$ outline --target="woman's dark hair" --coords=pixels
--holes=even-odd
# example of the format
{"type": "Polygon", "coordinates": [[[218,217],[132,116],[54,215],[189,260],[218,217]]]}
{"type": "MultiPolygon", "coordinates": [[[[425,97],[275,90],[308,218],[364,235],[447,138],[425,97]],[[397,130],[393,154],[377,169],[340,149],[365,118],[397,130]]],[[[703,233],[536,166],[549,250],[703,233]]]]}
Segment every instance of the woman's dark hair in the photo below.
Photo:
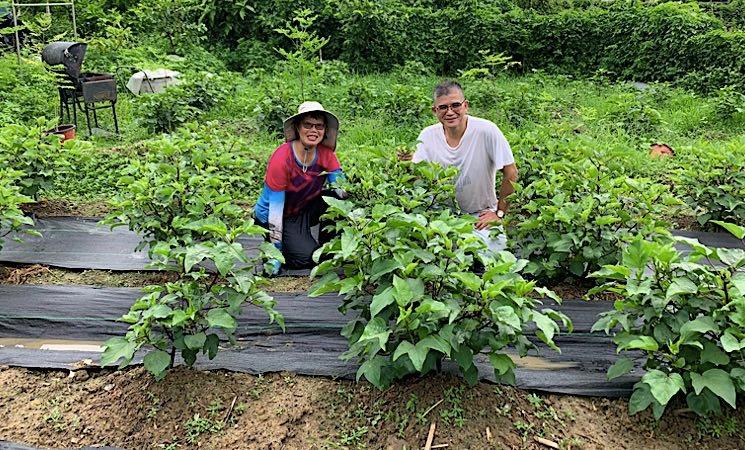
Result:
{"type": "Polygon", "coordinates": [[[303,119],[308,118],[316,119],[318,120],[322,120],[325,126],[328,126],[327,117],[324,113],[317,111],[313,111],[306,113],[299,116],[294,119],[293,124],[294,128],[298,131],[300,126],[303,119]]]}

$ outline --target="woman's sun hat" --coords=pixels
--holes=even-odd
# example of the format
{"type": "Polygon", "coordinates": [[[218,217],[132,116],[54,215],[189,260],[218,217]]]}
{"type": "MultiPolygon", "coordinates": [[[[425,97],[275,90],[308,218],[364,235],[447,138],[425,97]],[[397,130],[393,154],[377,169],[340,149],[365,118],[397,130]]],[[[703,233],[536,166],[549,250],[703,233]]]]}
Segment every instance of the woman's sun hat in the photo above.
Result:
{"type": "Polygon", "coordinates": [[[313,101],[305,101],[298,108],[298,113],[287,118],[283,124],[284,134],[286,141],[292,141],[298,139],[297,133],[294,126],[295,119],[303,115],[313,112],[319,112],[325,115],[326,119],[326,126],[324,138],[321,144],[335,151],[339,127],[339,120],[335,115],[324,109],[321,103],[313,101]]]}

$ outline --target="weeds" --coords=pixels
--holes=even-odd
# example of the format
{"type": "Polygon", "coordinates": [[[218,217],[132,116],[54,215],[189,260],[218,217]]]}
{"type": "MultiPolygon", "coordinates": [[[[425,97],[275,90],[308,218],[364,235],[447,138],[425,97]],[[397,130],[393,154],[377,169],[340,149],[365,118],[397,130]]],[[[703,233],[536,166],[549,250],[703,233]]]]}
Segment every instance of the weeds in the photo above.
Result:
{"type": "Polygon", "coordinates": [[[464,386],[455,386],[447,389],[444,393],[446,405],[450,407],[440,411],[440,416],[446,425],[455,424],[459,429],[463,427],[466,421],[465,417],[465,413],[462,407],[462,397],[464,390],[464,386]]]}
{"type": "Polygon", "coordinates": [[[184,427],[186,431],[186,439],[188,443],[193,444],[197,443],[200,435],[207,433],[215,433],[223,430],[223,425],[220,421],[202,417],[197,413],[190,420],[185,423],[184,427]]]}

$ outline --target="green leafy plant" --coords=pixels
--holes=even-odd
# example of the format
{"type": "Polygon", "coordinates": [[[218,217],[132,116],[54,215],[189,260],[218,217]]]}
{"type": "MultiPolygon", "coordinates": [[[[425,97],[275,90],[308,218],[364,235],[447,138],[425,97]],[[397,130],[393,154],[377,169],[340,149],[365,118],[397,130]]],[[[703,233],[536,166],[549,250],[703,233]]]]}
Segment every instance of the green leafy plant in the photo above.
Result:
{"type": "MultiPolygon", "coordinates": [[[[673,398],[684,395],[688,408],[701,415],[721,412],[721,401],[735,409],[737,392],[745,392],[745,366],[743,359],[745,340],[745,250],[720,248],[710,249],[691,239],[679,238],[665,242],[647,241],[638,236],[624,251],[622,260],[616,265],[606,265],[592,275],[606,282],[589,293],[610,292],[619,296],[612,311],[602,314],[591,330],[611,333],[619,352],[643,351],[645,374],[635,386],[629,404],[629,411],[633,414],[651,407],[655,417],[660,418],[673,398]],[[687,255],[674,247],[675,241],[690,246],[692,251],[687,255]]],[[[608,379],[623,375],[633,370],[634,362],[624,356],[608,369],[608,379]]],[[[745,237],[745,228],[730,224],[720,223],[741,238],[745,237]]]]}
{"type": "Polygon", "coordinates": [[[362,198],[361,191],[351,192],[356,201],[344,201],[327,198],[329,205],[328,217],[334,221],[339,236],[316,252],[322,262],[312,272],[313,277],[320,277],[311,290],[312,297],[334,291],[345,297],[339,310],[355,314],[342,331],[351,346],[342,358],[359,360],[362,364],[357,373],[379,388],[408,375],[439,369],[442,359],[449,358],[456,361],[466,380],[472,384],[479,379],[473,356],[486,349],[498,380],[514,382],[514,363],[504,350],[513,344],[522,356],[535,346],[524,332],[529,322],[537,325],[536,337],[557,351],[553,338],[559,331],[558,321],[571,328],[571,323],[566,316],[550,309],[538,310],[539,296],[561,301],[554,293],[522,278],[518,272],[528,263],[507,252],[496,254],[487,252],[484,244],[473,232],[474,219],[470,215],[460,216],[444,206],[452,197],[454,169],[426,164],[399,164],[399,170],[380,170],[389,163],[380,159],[370,161],[378,170],[367,170],[369,179],[364,183],[373,186],[362,198]],[[471,271],[477,262],[485,266],[481,277],[471,271]]]}
{"type": "Polygon", "coordinates": [[[185,77],[182,83],[170,87],[164,92],[140,96],[137,100],[138,110],[141,123],[152,132],[171,132],[185,123],[197,120],[205,113],[226,99],[230,92],[230,79],[226,77],[207,72],[199,72],[185,77]]]}
{"type": "Polygon", "coordinates": [[[745,173],[741,169],[745,163],[745,159],[739,150],[739,146],[733,145],[716,154],[710,153],[699,155],[687,159],[682,171],[676,179],[681,196],[692,210],[699,224],[708,229],[713,228],[713,221],[723,221],[735,223],[739,225],[745,225],[745,173]]]}
{"type": "Polygon", "coordinates": [[[136,18],[135,23],[139,29],[152,35],[158,35],[166,40],[169,52],[177,51],[184,54],[206,39],[207,28],[205,24],[200,21],[200,17],[203,13],[203,2],[199,0],[156,0],[147,2],[140,2],[131,10],[136,18]]]}
{"type": "Polygon", "coordinates": [[[606,264],[615,264],[620,258],[623,244],[637,233],[649,236],[665,233],[666,223],[661,219],[669,206],[681,203],[670,195],[666,186],[641,179],[633,179],[616,175],[601,163],[602,155],[590,155],[589,159],[575,163],[567,161],[553,163],[525,187],[518,186],[511,200],[518,210],[506,221],[510,243],[520,257],[530,260],[525,272],[544,278],[560,278],[571,276],[582,278],[606,264]]]}
{"type": "Polygon", "coordinates": [[[513,61],[511,57],[502,52],[495,54],[488,50],[481,50],[479,53],[483,59],[480,64],[476,67],[471,68],[460,73],[461,78],[465,80],[474,80],[482,78],[491,78],[502,72],[521,65],[520,61],[513,61]]]}
{"type": "Polygon", "coordinates": [[[29,126],[10,124],[0,129],[0,165],[12,168],[20,172],[18,182],[23,194],[37,199],[41,190],[52,186],[54,177],[67,170],[70,166],[67,155],[80,155],[79,148],[86,145],[72,140],[61,145],[59,136],[55,135],[44,136],[44,130],[55,126],[44,119],[38,119],[35,125],[29,126]]]}
{"type": "Polygon", "coordinates": [[[9,53],[0,55],[0,90],[3,94],[3,98],[0,104],[0,122],[5,126],[10,123],[25,124],[33,123],[39,117],[50,115],[50,111],[54,111],[57,93],[47,88],[53,85],[54,79],[51,73],[46,69],[41,61],[25,58],[18,62],[15,55],[9,53]]]}
{"type": "Polygon", "coordinates": [[[24,232],[28,234],[39,235],[38,233],[23,226],[33,226],[34,222],[32,218],[25,216],[23,212],[20,208],[22,204],[34,202],[31,198],[22,194],[17,182],[22,174],[21,172],[6,168],[0,170],[0,250],[2,250],[4,243],[4,238],[11,233],[24,232]]]}
{"type": "Polygon", "coordinates": [[[741,90],[734,86],[725,86],[717,91],[714,104],[716,113],[719,118],[725,121],[735,119],[741,116],[745,117],[745,94],[742,93],[741,90]]]}
{"type": "Polygon", "coordinates": [[[302,9],[297,12],[292,21],[283,28],[278,28],[273,30],[289,39],[292,44],[292,50],[287,50],[283,48],[277,48],[275,49],[287,62],[291,69],[300,80],[301,96],[305,100],[305,85],[306,77],[313,73],[316,67],[315,62],[316,56],[323,47],[329,42],[329,38],[319,37],[311,28],[317,17],[313,15],[311,9],[302,9]]]}
{"type": "Polygon", "coordinates": [[[120,320],[131,324],[126,336],[112,338],[106,342],[100,364],[109,365],[121,360],[120,368],[127,365],[142,346],[147,345],[155,348],[144,356],[144,366],[159,379],[174,365],[177,350],[188,366],[193,365],[200,351],[211,359],[216,356],[222,335],[233,343],[239,313],[246,304],[265,309],[271,321],[284,327],[282,316],[274,310],[275,301],[259,288],[265,280],[256,274],[256,267],[262,259],[275,258],[282,260],[282,255],[270,243],[262,243],[257,256],[249,257],[238,238],[264,235],[265,230],[254,223],[246,211],[232,202],[231,192],[235,183],[241,181],[241,174],[235,170],[236,156],[227,149],[194,138],[185,129],[180,134],[149,143],[147,155],[141,160],[134,160],[119,183],[124,190],[112,203],[113,211],[104,222],[113,226],[126,226],[144,236],[139,248],[147,248],[154,268],[174,272],[178,277],[176,281],[144,288],[144,294],[120,320]]]}

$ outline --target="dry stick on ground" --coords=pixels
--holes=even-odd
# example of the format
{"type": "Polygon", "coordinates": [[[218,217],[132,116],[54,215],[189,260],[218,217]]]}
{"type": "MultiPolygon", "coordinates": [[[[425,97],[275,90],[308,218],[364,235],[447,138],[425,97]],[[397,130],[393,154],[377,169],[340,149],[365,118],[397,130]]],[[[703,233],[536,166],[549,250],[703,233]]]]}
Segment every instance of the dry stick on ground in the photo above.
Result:
{"type": "Polygon", "coordinates": [[[223,421],[223,424],[226,424],[228,421],[231,415],[234,408],[235,404],[237,400],[237,396],[234,396],[234,397],[225,417],[223,421]]]}
{"type": "Polygon", "coordinates": [[[435,432],[436,426],[436,422],[432,422],[431,426],[430,426],[428,435],[427,440],[425,446],[425,450],[431,450],[435,432]]]}
{"type": "Polygon", "coordinates": [[[445,443],[446,444],[440,444],[432,445],[430,448],[433,450],[437,449],[441,449],[449,447],[449,444],[445,443]]]}
{"type": "Polygon", "coordinates": [[[491,442],[492,438],[492,435],[489,427],[487,425],[486,430],[486,438],[488,442],[491,442]]]}
{"type": "Polygon", "coordinates": [[[550,448],[556,449],[560,448],[558,444],[556,442],[536,436],[534,436],[534,440],[540,444],[541,444],[550,448]]]}
{"type": "Polygon", "coordinates": [[[428,415],[431,411],[444,401],[444,397],[443,399],[441,399],[425,411],[421,417],[422,419],[428,415]]]}

